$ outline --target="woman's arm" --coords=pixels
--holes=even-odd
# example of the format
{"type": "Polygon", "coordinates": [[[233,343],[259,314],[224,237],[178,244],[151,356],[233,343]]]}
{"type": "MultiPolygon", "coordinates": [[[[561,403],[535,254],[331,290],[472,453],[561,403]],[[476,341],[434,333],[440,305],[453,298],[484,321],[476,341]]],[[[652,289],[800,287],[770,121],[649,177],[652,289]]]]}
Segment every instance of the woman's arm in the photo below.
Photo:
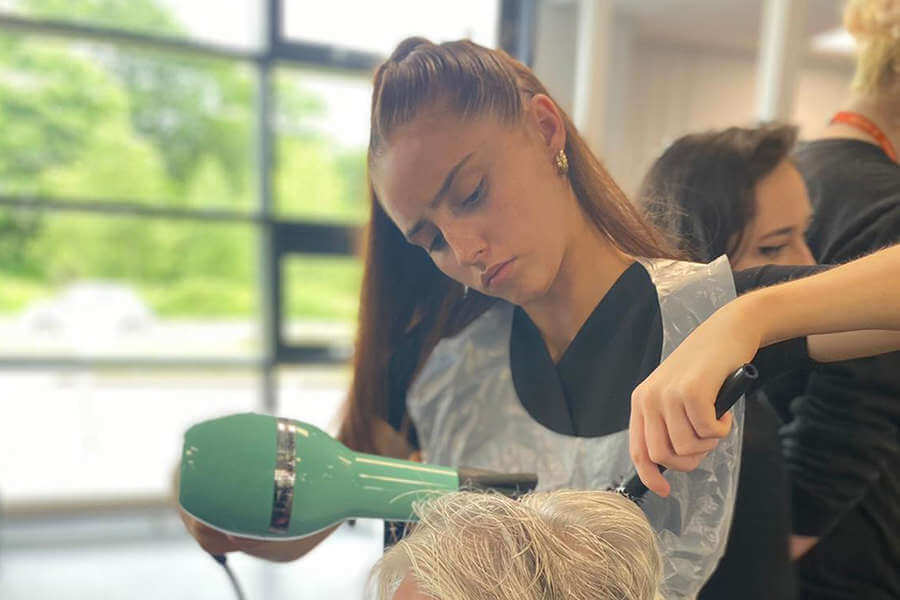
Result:
{"type": "Polygon", "coordinates": [[[754,291],[740,298],[746,306],[747,318],[757,320],[762,334],[761,346],[796,337],[808,336],[810,357],[822,363],[877,354],[900,349],[900,244],[813,276],[754,291]]]}
{"type": "Polygon", "coordinates": [[[720,421],[715,418],[714,401],[719,388],[729,374],[742,364],[751,360],[760,347],[787,339],[808,336],[809,356],[821,362],[871,355],[900,348],[900,266],[900,246],[895,246],[819,274],[751,292],[721,308],[691,333],[684,341],[633,393],[630,426],[631,455],[642,481],[653,491],[665,497],[670,488],[656,465],[684,471],[693,470],[730,428],[732,415],[726,414],[720,421]],[[826,335],[840,332],[856,332],[852,335],[826,335]],[[856,330],[895,330],[890,332],[856,330]]]}
{"type": "Polygon", "coordinates": [[[823,363],[847,360],[892,352],[900,349],[900,331],[884,330],[860,330],[837,333],[814,335],[808,337],[808,351],[811,358],[816,361],[823,363]]]}

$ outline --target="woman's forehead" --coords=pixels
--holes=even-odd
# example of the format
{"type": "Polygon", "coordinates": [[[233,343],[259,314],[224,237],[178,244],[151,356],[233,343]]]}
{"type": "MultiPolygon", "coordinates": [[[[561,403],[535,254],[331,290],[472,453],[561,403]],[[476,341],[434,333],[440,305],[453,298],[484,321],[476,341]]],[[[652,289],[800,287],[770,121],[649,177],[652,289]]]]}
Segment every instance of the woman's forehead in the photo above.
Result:
{"type": "Polygon", "coordinates": [[[375,167],[385,175],[392,174],[405,167],[417,172],[423,169],[440,168],[446,163],[454,164],[460,157],[470,153],[487,140],[497,136],[500,128],[495,120],[486,118],[464,119],[449,113],[436,114],[432,112],[418,117],[409,123],[399,127],[390,137],[375,160],[375,167]]]}
{"type": "Polygon", "coordinates": [[[371,169],[372,182],[381,201],[392,218],[397,219],[393,212],[409,205],[425,203],[437,193],[449,172],[464,158],[471,155],[465,166],[480,164],[493,146],[500,142],[501,129],[497,123],[484,119],[462,121],[458,116],[417,120],[398,129],[391,137],[373,162],[371,169]]]}
{"type": "Polygon", "coordinates": [[[757,184],[755,197],[756,205],[756,219],[761,228],[777,225],[786,220],[803,223],[808,218],[812,210],[803,178],[799,172],[789,160],[784,160],[766,177],[757,184]]]}

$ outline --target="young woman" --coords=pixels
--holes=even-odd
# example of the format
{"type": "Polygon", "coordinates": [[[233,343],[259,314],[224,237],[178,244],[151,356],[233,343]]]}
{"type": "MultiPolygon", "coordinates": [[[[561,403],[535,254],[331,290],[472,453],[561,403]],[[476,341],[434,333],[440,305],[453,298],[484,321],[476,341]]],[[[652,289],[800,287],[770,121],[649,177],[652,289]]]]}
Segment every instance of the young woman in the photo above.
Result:
{"type": "MultiPolygon", "coordinates": [[[[673,598],[695,596],[722,556],[733,509],[741,442],[742,405],[718,421],[712,408],[716,392],[729,373],[754,357],[760,347],[801,336],[859,329],[900,329],[900,306],[870,314],[870,302],[900,293],[900,261],[895,249],[809,279],[751,293],[734,302],[734,282],[726,260],[703,265],[678,262],[654,228],[642,220],[534,75],[507,55],[464,41],[435,45],[416,37],[403,42],[375,74],[369,156],[372,204],[353,381],[340,438],[363,452],[404,446],[384,431],[404,430],[429,462],[538,473],[542,488],[606,489],[637,471],[654,492],[642,506],[660,537],[664,566],[663,594],[673,598]],[[660,475],[657,463],[682,472],[660,475]],[[854,286],[856,291],[836,298],[835,292],[854,286]],[[789,308],[809,305],[811,314],[789,308]]],[[[809,354],[803,339],[773,347],[785,362],[840,358],[875,352],[868,334],[848,340],[808,338],[809,354]]],[[[285,547],[244,546],[254,553],[284,560],[304,553],[326,534],[285,547]]],[[[189,527],[208,550],[242,549],[243,541],[223,538],[189,521],[189,527]]]]}
{"type": "Polygon", "coordinates": [[[812,217],[812,208],[803,178],[789,157],[797,138],[797,127],[774,123],[752,128],[735,127],[683,136],[672,143],[653,164],[642,182],[637,201],[649,219],[669,237],[670,242],[692,260],[706,263],[726,254],[734,271],[770,264],[783,265],[814,265],[815,261],[804,237],[812,217]]]}

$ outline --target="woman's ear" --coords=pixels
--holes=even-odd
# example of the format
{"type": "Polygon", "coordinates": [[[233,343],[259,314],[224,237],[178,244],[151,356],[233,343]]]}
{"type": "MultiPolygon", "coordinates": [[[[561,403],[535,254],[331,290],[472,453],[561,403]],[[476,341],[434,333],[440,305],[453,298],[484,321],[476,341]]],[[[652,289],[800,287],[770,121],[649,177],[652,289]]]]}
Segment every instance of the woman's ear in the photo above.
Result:
{"type": "Polygon", "coordinates": [[[553,155],[565,148],[566,140],[566,132],[562,115],[554,102],[546,94],[535,94],[529,101],[529,110],[532,119],[544,142],[553,155]]]}

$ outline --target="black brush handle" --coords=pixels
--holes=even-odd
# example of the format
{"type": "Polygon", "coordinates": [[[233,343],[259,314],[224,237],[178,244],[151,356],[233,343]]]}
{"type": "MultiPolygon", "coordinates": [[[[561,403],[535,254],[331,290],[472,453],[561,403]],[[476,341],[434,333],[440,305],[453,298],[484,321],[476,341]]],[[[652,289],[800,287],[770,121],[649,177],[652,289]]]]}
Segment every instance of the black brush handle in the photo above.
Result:
{"type": "MultiPolygon", "coordinates": [[[[752,364],[748,363],[743,365],[731,374],[725,381],[719,391],[715,402],[716,414],[717,419],[722,417],[727,411],[731,409],[740,397],[748,391],[750,386],[758,377],[758,371],[752,364]]],[[[618,490],[634,500],[642,498],[648,489],[636,473],[625,485],[618,490]]],[[[660,473],[666,472],[666,467],[659,466],[660,473]]]]}
{"type": "Polygon", "coordinates": [[[460,484],[460,489],[469,490],[488,490],[500,493],[512,498],[516,498],[535,489],[538,482],[536,474],[532,473],[499,473],[482,469],[459,467],[458,472],[460,484]]]}

